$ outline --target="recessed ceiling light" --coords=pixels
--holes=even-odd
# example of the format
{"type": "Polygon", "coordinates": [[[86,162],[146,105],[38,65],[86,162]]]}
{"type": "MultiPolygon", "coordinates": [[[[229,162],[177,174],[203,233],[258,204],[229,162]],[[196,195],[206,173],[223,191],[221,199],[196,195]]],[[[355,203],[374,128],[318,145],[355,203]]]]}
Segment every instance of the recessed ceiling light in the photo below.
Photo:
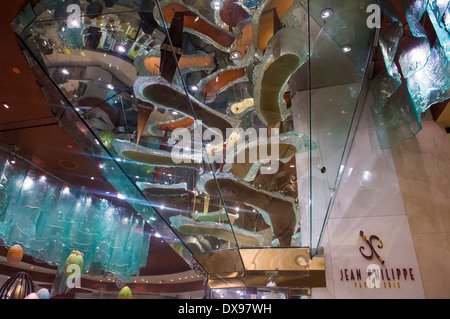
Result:
{"type": "Polygon", "coordinates": [[[230,56],[231,59],[234,60],[240,59],[242,56],[242,55],[239,51],[235,51],[231,53],[230,56]]]}
{"type": "Polygon", "coordinates": [[[199,87],[196,85],[192,85],[191,87],[190,85],[190,90],[195,92],[199,90],[199,87]]]}
{"type": "Polygon", "coordinates": [[[61,69],[61,72],[66,75],[70,74],[69,73],[69,71],[68,70],[64,68],[65,69],[61,69]]]}
{"type": "Polygon", "coordinates": [[[348,52],[352,51],[352,47],[349,45],[345,45],[341,48],[342,52],[346,53],[350,53],[348,52]]]}
{"type": "Polygon", "coordinates": [[[334,15],[334,11],[332,9],[328,8],[326,9],[325,9],[321,12],[321,16],[323,19],[327,19],[333,16],[334,15]]]}
{"type": "Polygon", "coordinates": [[[92,180],[94,180],[94,177],[89,178],[92,180]]]}
{"type": "Polygon", "coordinates": [[[119,45],[117,48],[118,52],[124,53],[126,50],[126,49],[123,45],[119,45]]]}
{"type": "Polygon", "coordinates": [[[17,68],[18,67],[13,67],[12,70],[14,73],[19,74],[21,73],[21,69],[17,68]]]}
{"type": "Polygon", "coordinates": [[[122,200],[125,199],[125,196],[121,195],[123,194],[118,194],[117,197],[118,198],[122,200]]]}
{"type": "Polygon", "coordinates": [[[222,9],[223,5],[223,2],[220,0],[212,0],[211,2],[211,6],[213,9],[217,11],[222,9]]]}
{"type": "Polygon", "coordinates": [[[11,108],[10,107],[8,104],[4,103],[3,102],[3,106],[7,109],[11,108]]]}

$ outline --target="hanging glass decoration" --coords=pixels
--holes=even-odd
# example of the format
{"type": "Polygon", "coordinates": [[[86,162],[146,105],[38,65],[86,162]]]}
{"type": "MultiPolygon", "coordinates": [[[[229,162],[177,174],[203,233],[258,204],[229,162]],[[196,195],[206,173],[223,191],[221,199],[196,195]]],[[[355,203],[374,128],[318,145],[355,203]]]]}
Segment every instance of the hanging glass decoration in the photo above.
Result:
{"type": "Polygon", "coordinates": [[[387,25],[380,34],[379,43],[386,67],[386,72],[380,74],[372,80],[371,88],[375,101],[372,106],[375,128],[382,149],[391,148],[412,137],[422,130],[421,120],[427,110],[433,105],[444,101],[450,98],[450,23],[450,0],[435,1],[411,0],[400,0],[406,21],[403,21],[392,0],[376,0],[388,18],[387,25]],[[425,21],[430,20],[433,31],[425,29],[425,21]]]}
{"type": "Polygon", "coordinates": [[[0,238],[8,248],[19,243],[26,251],[27,255],[43,261],[52,266],[57,266],[63,271],[66,260],[74,249],[83,253],[83,270],[101,275],[109,271],[122,276],[124,281],[129,281],[131,276],[139,274],[140,268],[146,266],[151,234],[144,231],[146,222],[131,209],[113,205],[110,201],[92,196],[85,188],[68,185],[49,176],[44,178],[41,172],[32,170],[20,160],[11,165],[9,153],[0,151],[0,228],[0,238]]]}

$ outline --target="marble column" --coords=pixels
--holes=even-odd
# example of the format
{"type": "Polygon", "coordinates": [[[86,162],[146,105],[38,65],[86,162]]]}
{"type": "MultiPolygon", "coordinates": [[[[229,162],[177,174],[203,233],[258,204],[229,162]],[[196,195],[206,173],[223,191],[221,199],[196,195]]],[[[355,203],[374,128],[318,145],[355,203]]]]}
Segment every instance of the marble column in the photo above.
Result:
{"type": "Polygon", "coordinates": [[[426,297],[430,299],[450,299],[450,141],[445,131],[436,124],[428,112],[423,121],[423,130],[413,138],[402,143],[396,147],[392,151],[406,214],[408,218],[415,249],[419,265],[426,297]]]}

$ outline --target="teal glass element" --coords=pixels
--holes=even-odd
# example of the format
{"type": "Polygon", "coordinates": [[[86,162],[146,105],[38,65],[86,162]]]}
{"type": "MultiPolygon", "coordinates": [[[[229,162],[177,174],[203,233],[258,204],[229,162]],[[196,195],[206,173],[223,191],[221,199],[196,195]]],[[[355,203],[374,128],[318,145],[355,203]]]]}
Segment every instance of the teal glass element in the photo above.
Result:
{"type": "Polygon", "coordinates": [[[444,101],[450,98],[450,71],[449,67],[450,49],[450,36],[447,22],[450,15],[450,1],[438,1],[402,0],[402,5],[412,34],[405,33],[403,28],[389,1],[380,1],[381,6],[384,11],[392,20],[380,35],[379,42],[388,74],[381,74],[372,81],[371,89],[375,99],[372,109],[377,134],[382,148],[390,148],[415,135],[422,130],[421,119],[425,112],[433,105],[444,101]],[[436,32],[437,39],[432,45],[421,21],[426,13],[429,17],[436,32]]]}
{"type": "Polygon", "coordinates": [[[123,276],[123,280],[128,281],[134,275],[138,275],[140,268],[146,265],[151,234],[145,231],[145,220],[129,209],[115,206],[107,200],[96,197],[90,194],[83,188],[66,185],[61,181],[34,170],[28,170],[27,165],[18,159],[13,165],[7,155],[0,153],[1,166],[0,205],[0,238],[8,247],[17,244],[22,246],[25,254],[54,266],[62,266],[73,249],[84,253],[84,270],[93,275],[115,274],[123,276]]]}

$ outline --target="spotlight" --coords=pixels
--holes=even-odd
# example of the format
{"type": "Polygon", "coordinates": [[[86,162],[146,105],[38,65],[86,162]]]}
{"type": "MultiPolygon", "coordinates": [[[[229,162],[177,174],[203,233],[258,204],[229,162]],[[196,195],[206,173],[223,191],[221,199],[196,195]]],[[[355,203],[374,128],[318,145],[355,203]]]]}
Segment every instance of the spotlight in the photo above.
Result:
{"type": "Polygon", "coordinates": [[[349,45],[344,45],[341,49],[343,53],[348,53],[352,51],[352,47],[349,45]]]}
{"type": "Polygon", "coordinates": [[[222,9],[223,5],[223,2],[220,0],[212,0],[211,2],[211,6],[214,10],[218,11],[222,9]]]}
{"type": "Polygon", "coordinates": [[[334,17],[334,11],[332,9],[328,8],[326,9],[325,9],[321,12],[321,16],[323,19],[327,19],[332,17],[333,15],[334,17]]]}
{"type": "Polygon", "coordinates": [[[237,60],[241,58],[242,56],[242,55],[239,51],[235,51],[230,54],[230,58],[233,60],[237,60]]]}
{"type": "Polygon", "coordinates": [[[121,53],[123,53],[127,50],[126,49],[123,45],[119,45],[118,47],[117,45],[117,51],[121,53]]]}

